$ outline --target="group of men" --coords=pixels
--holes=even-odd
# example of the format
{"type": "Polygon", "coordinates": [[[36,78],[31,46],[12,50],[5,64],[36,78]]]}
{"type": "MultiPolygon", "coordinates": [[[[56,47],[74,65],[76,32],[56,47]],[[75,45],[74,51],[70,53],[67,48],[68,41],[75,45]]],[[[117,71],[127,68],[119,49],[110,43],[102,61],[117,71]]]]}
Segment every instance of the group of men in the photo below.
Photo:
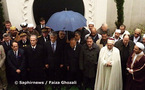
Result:
{"type": "MultiPolygon", "coordinates": [[[[10,22],[8,21],[5,22],[5,28],[3,32],[3,38],[1,39],[0,52],[1,56],[0,57],[0,76],[2,84],[2,88],[5,90],[7,89],[7,80],[9,84],[16,84],[19,90],[21,90],[25,88],[29,90],[45,90],[45,84],[31,84],[25,85],[18,83],[17,85],[14,81],[32,81],[36,82],[59,81],[64,81],[68,82],[75,81],[77,82],[76,86],[81,90],[85,90],[88,88],[94,90],[144,90],[145,88],[144,83],[145,85],[144,69],[145,71],[145,54],[144,56],[145,48],[144,50],[145,42],[145,35],[141,36],[141,29],[135,29],[133,36],[127,31],[125,25],[121,25],[119,29],[116,29],[112,36],[107,24],[103,24],[98,30],[94,27],[94,23],[90,22],[88,26],[89,30],[82,27],[73,32],[66,32],[62,30],[56,32],[51,29],[45,25],[45,19],[41,18],[40,21],[40,25],[36,26],[36,28],[31,24],[24,23],[20,24],[23,30],[18,30],[16,27],[12,26],[10,22]]],[[[53,90],[61,90],[61,84],[51,84],[53,90]]],[[[68,90],[73,85],[66,85],[68,90]]]]}

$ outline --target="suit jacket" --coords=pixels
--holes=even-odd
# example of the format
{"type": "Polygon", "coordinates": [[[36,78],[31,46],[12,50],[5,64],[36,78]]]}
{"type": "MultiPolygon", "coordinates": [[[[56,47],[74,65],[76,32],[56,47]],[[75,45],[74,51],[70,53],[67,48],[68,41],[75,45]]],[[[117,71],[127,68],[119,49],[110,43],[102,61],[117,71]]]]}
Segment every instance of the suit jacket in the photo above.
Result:
{"type": "Polygon", "coordinates": [[[51,42],[50,41],[45,44],[45,45],[47,52],[46,50],[47,55],[47,59],[45,61],[46,64],[49,64],[49,67],[55,69],[53,68],[58,68],[60,64],[63,64],[63,52],[64,52],[62,47],[60,43],[59,45],[59,42],[57,42],[56,47],[56,49],[54,53],[51,46],[51,42]]]}
{"type": "Polygon", "coordinates": [[[6,57],[3,46],[1,44],[0,46],[0,66],[1,70],[5,70],[5,59],[6,57]]]}
{"type": "Polygon", "coordinates": [[[18,43],[19,44],[19,48],[24,49],[26,48],[24,47],[28,47],[26,46],[30,45],[30,41],[27,39],[26,43],[23,43],[21,39],[18,43]]]}
{"type": "Polygon", "coordinates": [[[37,25],[35,29],[39,32],[39,34],[43,33],[41,31],[41,28],[42,30],[41,25],[37,25]]]}
{"type": "Polygon", "coordinates": [[[24,71],[25,67],[25,60],[24,51],[22,49],[18,49],[18,56],[16,57],[13,50],[8,51],[7,59],[8,63],[9,67],[10,66],[12,73],[13,71],[16,72],[16,69],[21,69],[19,70],[24,71]]]}
{"type": "Polygon", "coordinates": [[[8,52],[10,49],[11,51],[12,40],[10,40],[10,45],[8,46],[5,41],[3,42],[2,43],[2,44],[4,48],[6,56],[8,52]]]}
{"type": "Polygon", "coordinates": [[[68,66],[69,66],[69,70],[72,72],[77,72],[79,69],[79,58],[81,47],[81,45],[80,44],[76,45],[75,51],[74,49],[69,46],[71,45],[67,45],[65,48],[65,65],[68,66]]]}
{"type": "Polygon", "coordinates": [[[45,80],[45,74],[44,70],[45,66],[44,61],[44,57],[43,48],[39,45],[37,45],[34,51],[31,46],[26,47],[25,51],[26,61],[27,69],[30,69],[28,70],[29,74],[30,75],[28,75],[30,80],[39,81],[45,80]]]}
{"type": "MultiPolygon", "coordinates": [[[[39,39],[38,37],[38,44],[44,46],[46,42],[45,41],[43,36],[42,35],[39,39]]],[[[50,39],[48,34],[48,36],[48,42],[50,39]]]]}

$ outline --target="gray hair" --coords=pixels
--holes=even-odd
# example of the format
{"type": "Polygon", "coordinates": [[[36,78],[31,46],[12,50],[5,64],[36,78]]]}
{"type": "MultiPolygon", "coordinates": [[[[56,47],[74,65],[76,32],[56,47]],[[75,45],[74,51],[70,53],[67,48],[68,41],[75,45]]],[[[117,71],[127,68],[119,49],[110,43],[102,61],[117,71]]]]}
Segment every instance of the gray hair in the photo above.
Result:
{"type": "Polygon", "coordinates": [[[34,39],[35,37],[37,41],[37,36],[36,35],[32,35],[31,34],[30,39],[34,37],[34,39]]]}
{"type": "Polygon", "coordinates": [[[3,35],[3,39],[5,37],[11,36],[7,33],[4,33],[3,35]]]}
{"type": "Polygon", "coordinates": [[[51,31],[50,36],[54,36],[57,37],[57,33],[56,32],[52,32],[51,31]]]}

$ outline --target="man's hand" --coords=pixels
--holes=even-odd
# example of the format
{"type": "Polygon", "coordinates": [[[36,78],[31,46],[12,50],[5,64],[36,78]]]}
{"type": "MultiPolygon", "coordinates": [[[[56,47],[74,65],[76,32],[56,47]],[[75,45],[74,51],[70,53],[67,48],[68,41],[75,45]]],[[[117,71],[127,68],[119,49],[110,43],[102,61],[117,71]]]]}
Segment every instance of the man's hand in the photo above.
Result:
{"type": "Polygon", "coordinates": [[[63,66],[63,64],[60,64],[60,68],[64,67],[63,66]]]}
{"type": "Polygon", "coordinates": [[[44,66],[47,68],[49,68],[49,65],[47,64],[44,66]]]}
{"type": "Polygon", "coordinates": [[[67,70],[69,70],[69,66],[67,66],[67,70]]]}
{"type": "Polygon", "coordinates": [[[133,74],[133,70],[131,69],[127,71],[131,74],[133,74]]]}
{"type": "Polygon", "coordinates": [[[19,74],[21,71],[22,70],[18,69],[15,71],[19,74]]]}
{"type": "Polygon", "coordinates": [[[112,66],[112,64],[109,60],[106,65],[110,67],[112,66]]]}

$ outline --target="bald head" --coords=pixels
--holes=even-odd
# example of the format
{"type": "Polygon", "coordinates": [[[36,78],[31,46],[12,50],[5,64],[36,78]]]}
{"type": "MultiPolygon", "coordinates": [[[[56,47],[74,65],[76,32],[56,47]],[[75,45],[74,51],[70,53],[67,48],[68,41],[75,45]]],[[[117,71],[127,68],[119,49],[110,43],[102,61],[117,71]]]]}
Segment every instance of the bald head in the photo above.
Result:
{"type": "Polygon", "coordinates": [[[134,36],[136,38],[138,38],[141,34],[141,29],[137,29],[139,28],[135,29],[134,36]]]}
{"type": "Polygon", "coordinates": [[[97,32],[96,28],[92,28],[91,31],[91,36],[95,36],[97,33],[97,32]]]}
{"type": "Polygon", "coordinates": [[[108,27],[108,24],[104,23],[104,25],[103,23],[101,27],[103,31],[107,31],[108,27]]]}
{"type": "Polygon", "coordinates": [[[125,35],[123,38],[123,43],[126,47],[128,45],[129,41],[129,35],[125,35]]]}

